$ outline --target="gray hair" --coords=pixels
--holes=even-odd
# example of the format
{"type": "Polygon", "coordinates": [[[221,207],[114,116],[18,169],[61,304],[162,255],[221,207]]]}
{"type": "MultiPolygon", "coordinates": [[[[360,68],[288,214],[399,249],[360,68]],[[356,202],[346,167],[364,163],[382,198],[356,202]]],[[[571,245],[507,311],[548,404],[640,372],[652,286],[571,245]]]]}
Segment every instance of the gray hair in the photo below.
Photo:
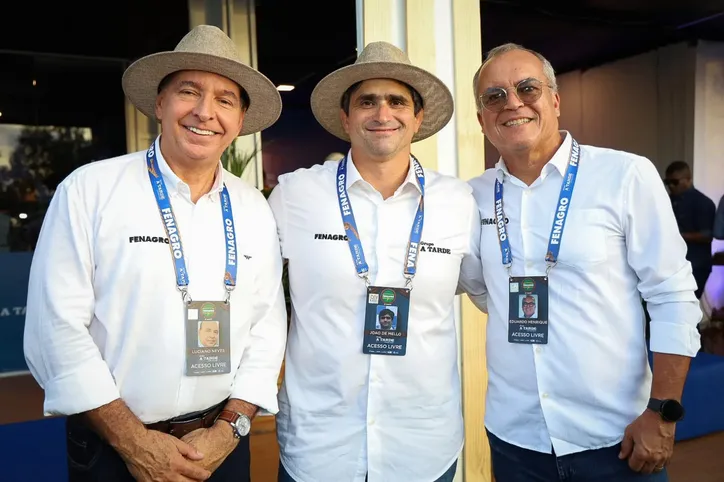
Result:
{"type": "Polygon", "coordinates": [[[477,109],[479,113],[483,108],[480,103],[477,90],[481,74],[486,65],[496,57],[515,50],[521,50],[535,55],[543,64],[543,72],[547,80],[550,87],[554,93],[558,91],[557,83],[554,70],[550,62],[541,54],[535,51],[526,48],[521,45],[513,43],[506,43],[490,50],[482,64],[475,74],[473,80],[473,91],[477,109]]]}

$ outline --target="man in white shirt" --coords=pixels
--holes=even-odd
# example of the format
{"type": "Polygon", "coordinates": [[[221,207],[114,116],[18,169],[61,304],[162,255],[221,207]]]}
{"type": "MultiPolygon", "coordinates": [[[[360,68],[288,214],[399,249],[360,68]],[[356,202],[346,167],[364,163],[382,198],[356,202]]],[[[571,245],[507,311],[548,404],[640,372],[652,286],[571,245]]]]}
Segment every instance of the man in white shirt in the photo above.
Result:
{"type": "Polygon", "coordinates": [[[283,257],[288,260],[293,311],[277,425],[281,459],[279,481],[314,482],[452,481],[463,442],[463,431],[454,308],[454,300],[460,269],[478,270],[477,246],[480,221],[470,187],[461,180],[424,169],[411,154],[411,144],[434,134],[448,122],[453,112],[452,95],[442,82],[427,71],[411,65],[405,53],[388,42],[369,43],[355,63],[326,76],[314,89],[311,102],[315,117],[328,132],[352,144],[346,158],[281,176],[269,199],[277,221],[283,257]],[[376,324],[387,309],[395,316],[390,330],[376,324]]]}
{"type": "Polygon", "coordinates": [[[45,414],[67,416],[70,481],[169,481],[174,480],[249,481],[249,428],[259,406],[274,414],[277,410],[277,383],[286,337],[286,318],[281,281],[282,263],[273,215],[261,192],[223,169],[219,157],[238,136],[256,132],[274,123],[281,112],[281,99],[271,81],[243,63],[231,39],[215,26],[199,26],[186,35],[172,52],[157,53],[134,62],[125,72],[122,86],[129,99],[142,113],[161,122],[162,134],[147,150],[89,164],[73,172],[58,187],[46,216],[31,268],[25,330],[25,355],[31,371],[45,391],[45,414]],[[218,334],[200,335],[200,324],[218,327],[218,334]]]}
{"type": "Polygon", "coordinates": [[[539,54],[509,43],[491,51],[473,80],[481,129],[502,156],[495,168],[470,181],[483,219],[491,220],[481,228],[481,259],[487,291],[471,292],[481,308],[488,310],[487,357],[489,379],[485,422],[491,444],[493,469],[497,482],[604,481],[667,481],[665,467],[673,451],[675,424],[684,412],[679,402],[690,361],[700,347],[696,327],[701,315],[694,293],[696,285],[665,189],[651,161],[622,151],[578,145],[569,132],[558,131],[559,99],[553,67],[539,54]],[[521,319],[517,299],[524,294],[537,295],[537,318],[521,319]],[[653,378],[648,362],[641,297],[647,302],[651,316],[651,350],[653,354],[653,378]]]}

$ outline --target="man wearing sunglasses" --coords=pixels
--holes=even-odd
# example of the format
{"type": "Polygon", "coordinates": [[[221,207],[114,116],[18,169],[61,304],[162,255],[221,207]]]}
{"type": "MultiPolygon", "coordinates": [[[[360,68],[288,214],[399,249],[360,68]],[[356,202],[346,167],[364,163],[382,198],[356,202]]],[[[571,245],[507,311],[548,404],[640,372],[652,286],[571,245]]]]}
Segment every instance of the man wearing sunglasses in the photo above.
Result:
{"type": "Polygon", "coordinates": [[[693,186],[691,170],[688,164],[683,161],[674,161],[666,168],[664,183],[669,190],[673,209],[680,232],[687,245],[687,258],[691,263],[695,279],[697,283],[696,297],[700,298],[712,269],[712,258],[711,247],[716,208],[713,201],[693,186]]]}
{"type": "Polygon", "coordinates": [[[498,482],[520,482],[667,481],[665,466],[673,451],[675,424],[684,415],[680,400],[690,361],[700,347],[696,326],[702,316],[694,293],[696,285],[670,203],[655,167],[648,159],[629,153],[577,144],[571,132],[559,130],[560,99],[553,68],[542,55],[511,43],[493,49],[475,76],[473,84],[481,129],[502,156],[494,168],[471,181],[482,219],[496,220],[481,226],[481,273],[487,290],[469,294],[475,303],[490,314],[487,326],[488,386],[485,423],[489,436],[494,476],[498,482]],[[651,349],[654,353],[653,376],[647,359],[642,298],[647,301],[651,319],[651,349]],[[519,316],[520,296],[536,296],[538,315],[533,319],[519,316]]]}

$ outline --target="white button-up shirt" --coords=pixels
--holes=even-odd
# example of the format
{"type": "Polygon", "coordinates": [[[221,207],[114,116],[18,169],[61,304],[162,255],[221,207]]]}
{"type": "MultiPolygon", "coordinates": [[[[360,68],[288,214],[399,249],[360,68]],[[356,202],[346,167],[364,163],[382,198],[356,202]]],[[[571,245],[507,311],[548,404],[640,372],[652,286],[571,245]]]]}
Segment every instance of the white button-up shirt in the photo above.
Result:
{"type": "Polygon", "coordinates": [[[504,209],[513,258],[511,276],[545,276],[545,258],[561,187],[571,148],[571,136],[564,132],[565,140],[551,160],[545,165],[539,178],[529,186],[509,174],[503,161],[470,182],[481,213],[481,254],[489,314],[487,337],[488,388],[485,421],[487,428],[502,440],[527,449],[551,453],[551,444],[558,456],[614,445],[622,439],[625,427],[644,411],[650,394],[651,374],[647,359],[644,315],[641,298],[646,299],[651,317],[651,347],[652,351],[695,357],[700,345],[696,326],[702,316],[694,292],[696,286],[686,254],[686,245],[679,234],[669,198],[653,164],[643,157],[609,149],[581,146],[579,169],[561,241],[558,263],[549,274],[549,332],[547,345],[508,343],[509,277],[503,265],[495,223],[494,188],[496,177],[504,181],[504,209]]]}
{"type": "MultiPolygon", "coordinates": [[[[425,170],[424,225],[417,269],[411,294],[406,356],[365,355],[362,351],[366,298],[365,282],[357,275],[344,230],[336,190],[337,162],[330,162],[281,176],[269,200],[277,221],[283,255],[288,261],[293,310],[277,424],[282,463],[294,479],[300,482],[341,482],[364,481],[367,472],[370,482],[433,481],[440,477],[456,460],[464,443],[454,306],[455,293],[461,269],[479,270],[477,243],[480,231],[478,212],[469,186],[461,180],[425,170]]],[[[421,193],[412,166],[403,185],[386,200],[368,183],[362,179],[353,162],[348,162],[347,187],[373,286],[405,287],[403,272],[408,239],[421,193]]]]}
{"type": "Polygon", "coordinates": [[[224,276],[226,263],[225,238],[219,194],[225,182],[230,195],[236,233],[238,270],[236,287],[231,295],[231,374],[195,377],[185,376],[186,335],[184,305],[176,284],[176,275],[164,227],[149,180],[144,151],[86,165],[75,171],[59,185],[46,215],[31,267],[24,340],[25,355],[31,372],[45,390],[45,414],[79,414],[121,398],[142,422],[149,423],[208,408],[230,396],[277,412],[277,384],[286,338],[286,315],[281,284],[282,266],[274,217],[260,191],[218,167],[215,186],[195,204],[190,199],[190,188],[169,169],[156,140],[156,153],[182,240],[189,276],[189,294],[193,300],[224,300],[224,276]]]}

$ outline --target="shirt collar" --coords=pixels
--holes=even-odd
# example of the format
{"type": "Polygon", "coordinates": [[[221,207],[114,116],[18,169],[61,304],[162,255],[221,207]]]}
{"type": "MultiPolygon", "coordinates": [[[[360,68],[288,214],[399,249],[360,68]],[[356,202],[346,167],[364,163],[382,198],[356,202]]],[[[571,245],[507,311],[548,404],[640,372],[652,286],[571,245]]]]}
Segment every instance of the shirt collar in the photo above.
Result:
{"type": "MultiPolygon", "coordinates": [[[[545,165],[542,171],[542,176],[544,176],[553,168],[557,169],[562,176],[564,175],[568,165],[572,144],[572,137],[568,131],[564,130],[559,130],[560,134],[564,136],[564,140],[552,157],[545,165]]],[[[510,175],[510,174],[504,161],[501,156],[495,166],[495,168],[498,172],[499,179],[510,175]]]]}
{"type": "MultiPolygon", "coordinates": [[[[188,193],[190,192],[188,185],[175,174],[167,163],[161,151],[160,144],[160,135],[154,140],[156,156],[160,171],[169,192],[172,190],[177,192],[188,193]]],[[[219,193],[222,191],[224,184],[224,170],[220,160],[215,175],[214,183],[207,195],[219,193]]]]}
{"type": "MultiPolygon", "coordinates": [[[[347,174],[347,189],[349,189],[356,183],[360,181],[365,182],[354,164],[351,148],[348,153],[347,174]]],[[[410,184],[414,186],[421,194],[421,190],[414,169],[412,157],[410,155],[410,162],[407,175],[400,187],[396,190],[395,195],[399,193],[410,184]]]]}

